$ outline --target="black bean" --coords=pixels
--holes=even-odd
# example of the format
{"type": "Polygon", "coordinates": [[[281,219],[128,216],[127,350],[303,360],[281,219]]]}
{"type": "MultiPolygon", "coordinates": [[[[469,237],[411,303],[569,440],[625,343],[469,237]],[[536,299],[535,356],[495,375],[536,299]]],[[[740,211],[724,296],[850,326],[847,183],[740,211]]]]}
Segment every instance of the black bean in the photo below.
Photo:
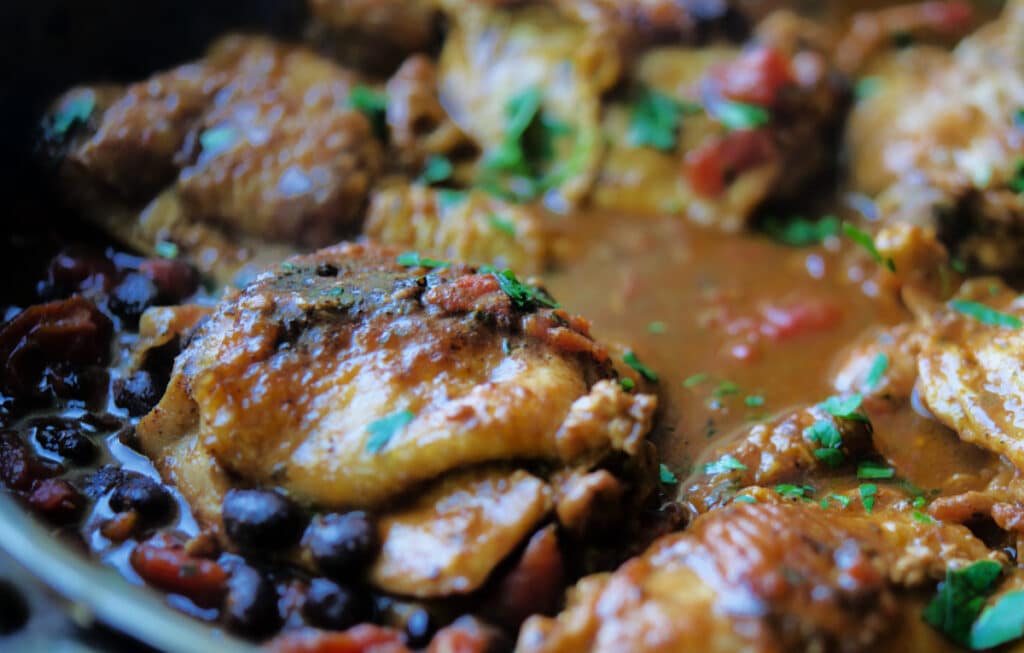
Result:
{"type": "Polygon", "coordinates": [[[111,490],[122,481],[125,473],[119,468],[112,465],[103,465],[87,478],[81,490],[91,499],[96,500],[111,490]]]}
{"type": "Polygon", "coordinates": [[[6,580],[0,580],[0,635],[8,635],[22,629],[27,623],[30,616],[30,611],[28,603],[19,589],[12,583],[6,580]]]}
{"type": "Polygon", "coordinates": [[[278,597],[275,587],[262,573],[247,565],[239,565],[232,573],[227,583],[228,591],[224,607],[224,614],[229,628],[242,635],[254,638],[264,637],[277,631],[281,626],[282,620],[278,607],[278,597]]]}
{"type": "Polygon", "coordinates": [[[322,262],[317,265],[316,270],[317,275],[323,277],[336,277],[339,273],[338,267],[328,262],[322,262]]]}
{"type": "Polygon", "coordinates": [[[360,573],[377,555],[379,543],[376,527],[368,515],[362,512],[352,512],[345,514],[335,513],[317,516],[307,531],[304,541],[321,572],[334,579],[346,580],[360,573]]]}
{"type": "Polygon", "coordinates": [[[422,648],[428,646],[436,630],[436,625],[429,612],[421,608],[417,608],[410,613],[405,621],[404,632],[407,645],[414,648],[422,648]]]}
{"type": "Polygon", "coordinates": [[[53,452],[77,464],[86,464],[95,459],[98,453],[98,447],[80,431],[78,424],[69,420],[50,420],[33,424],[35,439],[43,449],[53,452]]]}
{"type": "Polygon", "coordinates": [[[316,578],[311,581],[303,606],[303,614],[311,625],[321,628],[333,630],[344,630],[362,621],[368,611],[360,604],[359,599],[352,591],[337,584],[327,578],[316,578]]]}
{"type": "Polygon", "coordinates": [[[226,494],[222,508],[222,517],[227,535],[239,546],[245,549],[256,551],[278,551],[289,547],[297,542],[303,528],[305,520],[300,509],[290,500],[277,492],[266,490],[244,490],[232,489],[226,494]]]}
{"type": "Polygon", "coordinates": [[[161,291],[150,278],[142,274],[130,271],[113,290],[108,301],[108,306],[112,312],[122,318],[128,328],[136,327],[143,312],[150,307],[157,303],[161,291]]]}
{"type": "Polygon", "coordinates": [[[124,478],[116,486],[111,494],[109,502],[111,509],[117,512],[135,511],[148,523],[157,523],[165,521],[171,516],[175,504],[171,494],[163,485],[148,477],[135,472],[124,472],[124,478]]]}
{"type": "Polygon", "coordinates": [[[129,377],[118,379],[113,383],[114,398],[115,404],[126,409],[131,416],[138,417],[145,415],[158,403],[161,397],[161,390],[154,382],[149,372],[140,369],[129,377]]]}

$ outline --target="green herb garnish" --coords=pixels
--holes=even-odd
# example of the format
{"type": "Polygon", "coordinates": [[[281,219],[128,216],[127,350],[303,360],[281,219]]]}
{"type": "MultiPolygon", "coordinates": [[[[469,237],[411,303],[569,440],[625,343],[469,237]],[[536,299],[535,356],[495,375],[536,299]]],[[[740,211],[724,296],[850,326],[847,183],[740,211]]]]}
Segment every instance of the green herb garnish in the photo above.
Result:
{"type": "Polygon", "coordinates": [[[863,461],[858,465],[857,478],[870,480],[875,479],[892,479],[895,475],[895,471],[892,467],[885,466],[873,461],[863,461]]]}
{"type": "Polygon", "coordinates": [[[830,499],[840,504],[841,507],[845,509],[850,505],[851,499],[847,496],[836,494],[831,494],[824,498],[820,502],[823,508],[827,508],[830,499]]]}
{"type": "Polygon", "coordinates": [[[762,107],[755,105],[725,100],[721,100],[712,104],[709,108],[709,113],[730,131],[748,130],[757,128],[768,124],[772,118],[769,111],[762,107]]]}
{"type": "Polygon", "coordinates": [[[436,193],[438,207],[442,211],[446,211],[459,205],[466,201],[468,197],[469,192],[449,189],[438,189],[436,193]]]}
{"type": "Polygon", "coordinates": [[[513,222],[494,213],[490,213],[487,217],[488,223],[493,229],[513,238],[516,236],[516,228],[513,222]]]}
{"type": "Polygon", "coordinates": [[[678,484],[679,480],[675,474],[663,463],[659,467],[659,478],[662,483],[667,484],[678,484]]]}
{"type": "Polygon", "coordinates": [[[1011,314],[1003,313],[996,310],[981,303],[963,300],[950,300],[949,305],[953,310],[973,318],[987,325],[1009,328],[1022,328],[1022,322],[1019,318],[1011,314]]]}
{"type": "Polygon", "coordinates": [[[881,88],[882,80],[880,77],[872,76],[866,76],[857,80],[854,87],[854,92],[855,98],[859,101],[868,99],[876,95],[881,88]]]}
{"type": "Polygon", "coordinates": [[[815,490],[812,486],[807,485],[781,484],[775,487],[775,491],[782,496],[789,498],[803,498],[813,494],[815,490]]]}
{"type": "Polygon", "coordinates": [[[864,249],[878,263],[883,265],[892,272],[895,272],[895,264],[892,258],[884,258],[878,250],[870,234],[848,223],[843,223],[842,228],[843,234],[864,249]]]}
{"type": "Polygon", "coordinates": [[[376,453],[383,449],[396,433],[400,431],[414,419],[414,414],[407,410],[400,410],[371,422],[367,427],[369,437],[366,444],[366,451],[370,453],[376,453]]]}
{"type": "Polygon", "coordinates": [[[169,241],[158,241],[154,247],[154,251],[158,257],[169,259],[175,259],[179,256],[180,252],[178,245],[176,243],[169,241]]]}
{"type": "Polygon", "coordinates": [[[64,103],[60,110],[50,117],[49,123],[45,127],[48,137],[58,139],[63,138],[74,125],[87,123],[96,107],[96,101],[93,93],[88,92],[64,103]]]}
{"type": "Polygon", "coordinates": [[[992,593],[1002,572],[1001,566],[993,561],[981,560],[959,570],[947,569],[945,581],[939,585],[937,594],[925,609],[923,616],[925,621],[957,643],[967,645],[971,643],[972,626],[981,613],[987,596],[992,593]]]}
{"type": "Polygon", "coordinates": [[[827,448],[839,448],[842,444],[842,437],[840,432],[833,422],[826,420],[820,420],[804,430],[803,435],[812,442],[818,443],[827,448]]]}
{"type": "Polygon", "coordinates": [[[347,101],[347,106],[357,110],[365,116],[373,128],[375,135],[381,140],[387,140],[387,127],[386,114],[388,103],[388,98],[386,94],[364,85],[357,85],[352,88],[347,101]]]}
{"type": "Polygon", "coordinates": [[[877,485],[873,484],[861,484],[859,487],[859,493],[866,512],[871,513],[875,504],[877,492],[877,485]]]}
{"type": "Polygon", "coordinates": [[[238,133],[236,129],[227,125],[221,125],[203,131],[199,137],[200,144],[204,153],[210,155],[215,155],[230,148],[234,144],[238,137],[238,133]]]}
{"type": "Polygon", "coordinates": [[[1016,161],[1014,177],[1009,182],[1011,189],[1018,193],[1024,193],[1024,158],[1021,158],[1016,161]]]}
{"type": "Polygon", "coordinates": [[[982,612],[971,628],[969,638],[969,644],[973,649],[978,650],[988,649],[1015,640],[1024,636],[1024,591],[1016,591],[1007,593],[998,599],[996,603],[982,612]]]}
{"type": "Polygon", "coordinates": [[[888,367],[888,357],[884,352],[880,352],[875,357],[869,370],[865,380],[865,389],[870,392],[876,388],[884,375],[888,367]]]}
{"type": "Polygon", "coordinates": [[[664,151],[671,151],[676,147],[679,122],[684,114],[701,111],[700,105],[679,102],[675,98],[654,89],[644,88],[631,108],[629,132],[627,138],[629,144],[633,146],[647,146],[664,151]]]}
{"type": "Polygon", "coordinates": [[[740,392],[740,388],[736,383],[726,380],[722,380],[716,387],[713,392],[713,396],[718,399],[728,396],[735,395],[740,392]]]}
{"type": "Polygon", "coordinates": [[[846,458],[845,454],[841,449],[825,448],[820,448],[813,451],[813,455],[827,464],[830,468],[838,468],[845,462],[846,458]]]}
{"type": "Polygon", "coordinates": [[[931,517],[917,510],[913,510],[911,514],[914,520],[923,523],[933,525],[937,522],[931,517]]]}
{"type": "Polygon", "coordinates": [[[780,220],[773,218],[767,218],[761,222],[760,227],[769,237],[778,242],[795,247],[805,247],[817,244],[832,236],[838,234],[840,227],[840,221],[836,216],[827,215],[816,221],[807,220],[800,217],[792,217],[787,220],[780,220]]]}
{"type": "Polygon", "coordinates": [[[648,324],[646,328],[649,333],[658,335],[663,334],[667,332],[667,324],[662,321],[653,321],[648,324]]]}
{"type": "Polygon", "coordinates": [[[514,306],[522,310],[530,310],[538,306],[543,306],[551,308],[560,308],[561,305],[543,291],[531,285],[521,282],[511,270],[507,269],[500,271],[486,264],[479,269],[480,274],[492,274],[498,282],[499,286],[511,300],[514,306]]]}
{"type": "Polygon", "coordinates": [[[752,504],[757,503],[757,499],[755,497],[748,495],[742,495],[734,498],[734,503],[745,503],[752,504]]]}
{"type": "Polygon", "coordinates": [[[732,455],[726,454],[714,462],[706,463],[703,468],[705,474],[711,475],[724,474],[733,471],[746,471],[748,468],[732,455]]]}
{"type": "Polygon", "coordinates": [[[687,388],[691,388],[696,386],[704,382],[709,378],[709,374],[705,373],[696,373],[686,378],[682,383],[683,386],[687,388]]]}
{"type": "Polygon", "coordinates": [[[628,392],[636,388],[636,383],[631,378],[627,377],[620,378],[620,385],[622,389],[628,392]]]}
{"type": "Polygon", "coordinates": [[[446,181],[451,178],[453,171],[453,165],[449,159],[441,155],[433,154],[426,159],[424,168],[419,178],[420,182],[427,185],[432,185],[446,181]]]}
{"type": "Polygon", "coordinates": [[[446,268],[453,265],[449,262],[420,256],[417,252],[406,252],[401,254],[397,257],[396,262],[400,265],[407,267],[442,268],[446,268]]]}
{"type": "Polygon", "coordinates": [[[846,397],[834,396],[830,397],[819,405],[824,410],[830,414],[838,418],[865,422],[869,421],[866,415],[857,411],[861,406],[863,398],[861,394],[857,393],[846,397]]]}
{"type": "Polygon", "coordinates": [[[623,356],[623,362],[636,371],[649,381],[653,382],[657,382],[659,377],[652,369],[640,361],[636,355],[632,350],[627,350],[623,356]]]}
{"type": "Polygon", "coordinates": [[[765,401],[764,397],[759,395],[747,395],[744,400],[745,405],[749,407],[760,407],[764,405],[765,401]]]}

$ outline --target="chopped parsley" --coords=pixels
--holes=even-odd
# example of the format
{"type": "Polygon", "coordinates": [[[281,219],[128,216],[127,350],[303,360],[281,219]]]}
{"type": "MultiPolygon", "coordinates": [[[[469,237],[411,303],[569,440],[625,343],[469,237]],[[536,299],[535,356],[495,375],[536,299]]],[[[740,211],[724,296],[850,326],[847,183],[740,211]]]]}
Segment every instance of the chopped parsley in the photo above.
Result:
{"type": "Polygon", "coordinates": [[[667,324],[662,321],[653,321],[647,324],[646,330],[650,333],[658,335],[663,334],[667,332],[667,324]]]}
{"type": "Polygon", "coordinates": [[[914,498],[912,503],[913,507],[919,509],[925,506],[928,500],[923,496],[918,496],[914,498]]]}
{"type": "Polygon", "coordinates": [[[530,310],[538,306],[543,306],[551,308],[560,308],[560,304],[540,289],[528,284],[521,282],[511,270],[507,269],[500,271],[486,264],[479,269],[480,274],[492,274],[498,282],[500,288],[511,300],[514,306],[522,310],[530,310]]]}
{"type": "Polygon", "coordinates": [[[805,498],[815,492],[813,486],[806,485],[784,484],[780,484],[775,487],[775,491],[782,496],[789,498],[805,498]]]}
{"type": "Polygon", "coordinates": [[[158,257],[169,259],[175,259],[179,256],[180,252],[178,245],[176,243],[169,241],[158,241],[154,247],[154,251],[158,257]]]}
{"type": "Polygon", "coordinates": [[[833,396],[820,404],[821,408],[830,414],[839,418],[866,422],[870,420],[862,413],[858,411],[861,406],[863,398],[861,394],[856,393],[847,397],[833,396]]]}
{"type": "Polygon", "coordinates": [[[744,400],[745,405],[749,407],[760,407],[764,405],[765,401],[764,397],[759,395],[747,395],[744,400]]]}
{"type": "Polygon", "coordinates": [[[502,217],[495,213],[490,213],[487,217],[488,223],[493,229],[513,238],[516,236],[516,226],[512,221],[502,217]]]}
{"type": "Polygon", "coordinates": [[[701,111],[700,105],[679,102],[675,98],[654,89],[644,88],[639,94],[631,109],[629,130],[627,138],[631,146],[647,146],[664,151],[671,151],[676,147],[678,126],[683,115],[701,111]]]}
{"type": "Polygon", "coordinates": [[[953,310],[973,318],[987,325],[1009,328],[1022,328],[1022,322],[1019,318],[1013,315],[1000,312],[983,304],[977,302],[962,300],[950,300],[949,305],[953,310]]]}
{"type": "Polygon", "coordinates": [[[450,262],[424,257],[416,252],[406,252],[401,254],[397,257],[396,262],[400,265],[407,267],[442,268],[446,268],[452,265],[450,262]]]}
{"type": "Polygon", "coordinates": [[[620,378],[620,385],[624,391],[631,391],[636,388],[636,383],[631,378],[627,377],[620,378]]]}
{"type": "Polygon", "coordinates": [[[238,133],[236,129],[228,125],[220,125],[203,131],[199,137],[200,144],[204,153],[212,156],[224,151],[232,146],[238,138],[238,133]]]}
{"type": "Polygon", "coordinates": [[[955,271],[961,274],[967,274],[967,264],[962,259],[956,258],[952,258],[950,261],[950,267],[955,271]]]}
{"type": "Polygon", "coordinates": [[[895,475],[895,469],[872,461],[863,461],[858,465],[857,476],[860,479],[872,480],[883,479],[892,479],[895,475]]]}
{"type": "Polygon", "coordinates": [[[729,454],[725,454],[716,461],[710,463],[706,463],[703,468],[705,474],[712,475],[728,473],[734,471],[746,471],[748,468],[733,456],[729,454]]]}
{"type": "Polygon", "coordinates": [[[858,79],[854,87],[854,92],[855,98],[859,101],[869,99],[878,93],[882,85],[882,78],[875,76],[868,76],[858,79]]]}
{"type": "Polygon", "coordinates": [[[709,108],[709,113],[729,131],[750,130],[769,124],[771,117],[769,111],[762,107],[755,105],[726,100],[720,100],[712,104],[709,108]]]}
{"type": "Polygon", "coordinates": [[[739,394],[740,388],[736,383],[726,380],[722,380],[716,387],[713,392],[713,396],[718,399],[728,396],[739,394]]]}
{"type": "Polygon", "coordinates": [[[653,382],[657,382],[659,378],[657,374],[649,367],[640,361],[632,350],[627,350],[623,356],[623,362],[630,367],[638,372],[647,380],[653,382]]]}
{"type": "Polygon", "coordinates": [[[373,128],[375,135],[382,140],[387,139],[387,131],[386,112],[388,104],[388,98],[386,94],[364,85],[357,85],[352,88],[347,101],[347,107],[360,111],[367,119],[373,128]]]}
{"type": "Polygon", "coordinates": [[[869,370],[864,383],[866,390],[871,391],[877,387],[885,373],[888,367],[888,357],[884,352],[880,352],[875,357],[869,370]]]}
{"type": "Polygon", "coordinates": [[[369,437],[366,444],[366,451],[370,453],[376,453],[383,449],[393,437],[414,419],[414,414],[407,410],[400,410],[371,422],[367,427],[369,437]]]}
{"type": "Polygon", "coordinates": [[[971,644],[972,626],[981,613],[987,596],[992,593],[1002,572],[1001,566],[994,561],[981,560],[959,570],[947,569],[945,581],[939,585],[937,594],[924,611],[923,618],[929,624],[957,643],[964,645],[971,644]]]}
{"type": "Polygon", "coordinates": [[[936,524],[936,521],[931,517],[923,513],[918,510],[912,510],[912,516],[916,521],[927,524],[936,524]]]}
{"type": "Polygon", "coordinates": [[[828,215],[816,221],[808,220],[798,216],[785,220],[773,218],[767,218],[761,222],[760,226],[763,232],[774,240],[783,244],[795,247],[805,247],[817,244],[830,237],[838,234],[840,227],[840,219],[834,216],[828,215]]]}
{"type": "Polygon", "coordinates": [[[809,440],[828,448],[839,448],[842,444],[842,437],[840,432],[836,426],[829,420],[820,420],[804,430],[804,436],[809,440]]]}
{"type": "Polygon", "coordinates": [[[49,138],[62,139],[74,125],[87,122],[96,108],[96,101],[93,93],[89,92],[79,95],[63,104],[60,110],[51,116],[45,129],[49,138]]]}
{"type": "Polygon", "coordinates": [[[1009,182],[1011,189],[1018,193],[1024,193],[1024,158],[1022,158],[1017,160],[1015,167],[1015,172],[1014,176],[1009,182]]]}
{"type": "Polygon", "coordinates": [[[859,487],[859,492],[861,500],[866,512],[871,513],[875,505],[877,492],[877,485],[873,484],[861,484],[859,487]]]}
{"type": "Polygon", "coordinates": [[[853,241],[869,253],[876,262],[883,265],[892,272],[895,272],[895,264],[892,258],[883,257],[877,248],[871,235],[868,233],[848,223],[843,223],[842,228],[843,234],[848,238],[853,241]]]}
{"type": "Polygon", "coordinates": [[[701,384],[709,378],[709,374],[705,373],[696,373],[686,378],[682,383],[683,387],[690,388],[694,387],[701,384]]]}
{"type": "Polygon", "coordinates": [[[1016,591],[1007,593],[998,599],[995,604],[983,611],[971,627],[969,638],[969,645],[976,650],[988,649],[1024,637],[1024,591],[1016,591]]]}
{"type": "Polygon", "coordinates": [[[453,173],[453,166],[450,160],[445,156],[433,154],[426,159],[424,168],[419,178],[420,182],[427,185],[431,185],[443,182],[449,180],[453,173]]]}
{"type": "Polygon", "coordinates": [[[820,420],[804,430],[804,435],[809,441],[821,444],[820,448],[814,450],[813,454],[832,468],[840,467],[846,460],[845,454],[840,448],[843,443],[841,434],[837,427],[829,420],[820,420]]]}
{"type": "Polygon", "coordinates": [[[589,151],[593,145],[584,133],[580,138],[573,127],[542,112],[542,90],[534,85],[512,97],[505,106],[505,126],[500,145],[487,153],[482,160],[482,173],[477,183],[492,194],[514,201],[528,201],[559,185],[582,167],[589,151]],[[553,165],[555,157],[555,141],[578,135],[568,160],[562,165],[553,165]]]}
{"type": "Polygon", "coordinates": [[[438,206],[441,211],[446,211],[459,205],[466,201],[468,197],[468,192],[449,189],[439,189],[437,192],[437,202],[438,206]]]}
{"type": "Polygon", "coordinates": [[[675,474],[663,463],[659,467],[659,478],[662,483],[671,485],[678,484],[679,480],[675,474]]]}
{"type": "Polygon", "coordinates": [[[826,508],[829,506],[829,500],[835,501],[837,503],[844,509],[850,505],[851,499],[847,496],[836,494],[831,494],[821,500],[820,503],[821,507],[826,508]]]}

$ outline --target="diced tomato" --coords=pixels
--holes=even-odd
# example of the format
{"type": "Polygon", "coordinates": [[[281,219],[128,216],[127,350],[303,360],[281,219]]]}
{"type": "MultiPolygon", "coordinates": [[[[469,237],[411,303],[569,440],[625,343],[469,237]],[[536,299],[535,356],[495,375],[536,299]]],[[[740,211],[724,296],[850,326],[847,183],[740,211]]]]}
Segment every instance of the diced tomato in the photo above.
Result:
{"type": "Polygon", "coordinates": [[[973,9],[970,4],[961,0],[953,0],[946,2],[926,2],[922,7],[922,13],[926,18],[931,26],[938,31],[946,33],[959,34],[973,19],[973,9]]]}
{"type": "Polygon", "coordinates": [[[134,548],[130,556],[130,562],[134,570],[147,582],[163,590],[183,595],[202,607],[217,607],[226,592],[228,576],[226,570],[214,561],[191,556],[180,547],[170,545],[155,538],[139,544],[134,548]]]}
{"type": "Polygon", "coordinates": [[[837,325],[843,316],[841,307],[830,301],[819,299],[806,299],[787,306],[768,305],[762,308],[761,312],[764,319],[760,329],[761,333],[770,340],[780,341],[806,334],[828,330],[837,325]]]}
{"type": "Polygon", "coordinates": [[[795,79],[790,60],[772,47],[759,47],[745,52],[735,60],[711,72],[711,79],[722,96],[736,101],[769,107],[774,104],[781,89],[794,83],[795,79]]]}
{"type": "Polygon", "coordinates": [[[769,161],[776,156],[776,150],[770,134],[766,129],[736,131],[703,145],[687,154],[684,164],[684,173],[689,184],[697,194],[707,197],[718,197],[733,178],[744,171],[769,161]]]}
{"type": "Polygon", "coordinates": [[[394,629],[381,627],[371,624],[361,624],[342,632],[329,632],[313,630],[300,631],[286,634],[275,640],[270,648],[276,653],[409,653],[409,649],[404,644],[400,633],[394,629]]]}
{"type": "Polygon", "coordinates": [[[45,479],[34,483],[28,497],[28,501],[32,509],[54,523],[61,523],[68,522],[78,517],[85,505],[85,497],[65,480],[57,479],[45,479]]]}

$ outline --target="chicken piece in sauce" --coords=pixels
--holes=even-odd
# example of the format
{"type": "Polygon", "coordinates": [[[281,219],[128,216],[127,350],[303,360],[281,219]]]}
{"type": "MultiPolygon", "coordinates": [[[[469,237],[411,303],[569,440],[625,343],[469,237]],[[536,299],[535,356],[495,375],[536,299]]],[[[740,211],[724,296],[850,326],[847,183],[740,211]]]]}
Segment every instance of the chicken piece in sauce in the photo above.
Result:
{"type": "Polygon", "coordinates": [[[804,650],[873,651],[885,634],[900,626],[899,590],[942,577],[948,564],[961,565],[993,556],[964,526],[920,523],[903,513],[877,510],[868,516],[852,506],[840,512],[805,503],[783,501],[760,489],[748,495],[755,503],[736,503],[698,518],[685,532],[659,538],[642,556],[632,559],[614,573],[584,578],[570,593],[567,609],[555,619],[534,617],[525,624],[520,634],[517,652],[639,651],[775,652],[804,650]]]}
{"type": "Polygon", "coordinates": [[[928,46],[918,46],[874,58],[861,73],[873,82],[853,109],[845,134],[852,188],[876,197],[880,217],[887,222],[908,222],[933,228],[956,258],[978,268],[1003,271],[1019,270],[1024,259],[1024,197],[1020,192],[1024,130],[1019,111],[1024,104],[1024,1],[1010,0],[1000,18],[971,35],[950,52],[928,46]]]}
{"type": "Polygon", "coordinates": [[[83,126],[72,126],[59,172],[71,202],[118,239],[145,252],[155,252],[161,242],[172,243],[188,254],[207,272],[228,261],[254,255],[239,251],[266,242],[286,243],[292,247],[325,245],[356,228],[382,160],[382,148],[366,115],[348,104],[360,77],[305,48],[277,43],[262,37],[229,36],[217,42],[203,59],[121,89],[78,87],[56,102],[51,123],[84,102],[94,107],[83,126]]]}
{"type": "Polygon", "coordinates": [[[166,396],[138,425],[138,441],[166,478],[175,481],[201,521],[217,530],[224,495],[236,484],[279,488],[304,505],[327,509],[384,510],[384,535],[404,544],[385,545],[371,580],[382,587],[406,594],[431,595],[473,591],[554,506],[553,491],[541,477],[511,470],[485,477],[451,475],[474,466],[524,461],[562,468],[593,469],[607,456],[642,457],[656,404],[655,397],[623,391],[603,347],[590,338],[586,321],[563,313],[543,291],[502,273],[482,272],[369,244],[345,244],[289,260],[240,291],[230,293],[208,319],[199,324],[176,362],[166,396]],[[408,492],[448,478],[412,506],[401,504],[408,492]],[[410,562],[406,548],[430,551],[410,562]]]}

